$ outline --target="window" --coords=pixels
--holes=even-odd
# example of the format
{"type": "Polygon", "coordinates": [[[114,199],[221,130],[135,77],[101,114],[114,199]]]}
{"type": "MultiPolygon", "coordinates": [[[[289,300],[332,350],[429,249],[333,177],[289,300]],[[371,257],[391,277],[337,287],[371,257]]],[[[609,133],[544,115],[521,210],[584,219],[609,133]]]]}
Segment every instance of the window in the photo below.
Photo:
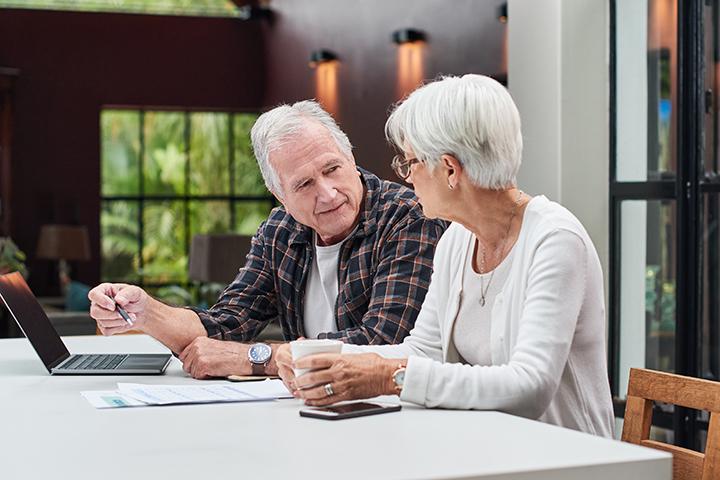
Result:
{"type": "MultiPolygon", "coordinates": [[[[720,280],[720,236],[718,232],[720,182],[718,168],[718,112],[716,75],[720,48],[720,0],[648,0],[644,2],[611,1],[611,82],[610,261],[610,365],[612,385],[618,413],[623,411],[630,367],[642,367],[715,380],[720,379],[720,280]]],[[[652,421],[676,445],[700,450],[707,430],[707,416],[688,409],[656,406],[652,421]]]]}
{"type": "Polygon", "coordinates": [[[252,236],[274,205],[274,200],[265,187],[251,148],[249,131],[258,115],[245,113],[188,112],[105,109],[101,114],[101,276],[103,281],[130,282],[153,288],[168,285],[187,284],[188,253],[191,240],[195,234],[235,232],[252,236]]]}
{"type": "Polygon", "coordinates": [[[16,8],[56,10],[101,12],[154,14],[221,17],[243,17],[244,11],[240,9],[230,0],[114,0],[110,1],[106,0],[0,0],[0,8],[16,8]]]}

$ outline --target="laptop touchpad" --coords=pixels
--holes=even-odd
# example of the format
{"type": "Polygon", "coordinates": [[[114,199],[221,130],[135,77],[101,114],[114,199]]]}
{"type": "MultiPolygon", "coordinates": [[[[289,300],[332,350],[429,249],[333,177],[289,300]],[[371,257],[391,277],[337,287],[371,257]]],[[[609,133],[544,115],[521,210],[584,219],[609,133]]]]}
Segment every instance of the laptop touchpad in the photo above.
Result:
{"type": "Polygon", "coordinates": [[[156,355],[132,354],[120,364],[118,368],[123,369],[132,369],[157,368],[164,364],[167,358],[165,355],[156,355]]]}

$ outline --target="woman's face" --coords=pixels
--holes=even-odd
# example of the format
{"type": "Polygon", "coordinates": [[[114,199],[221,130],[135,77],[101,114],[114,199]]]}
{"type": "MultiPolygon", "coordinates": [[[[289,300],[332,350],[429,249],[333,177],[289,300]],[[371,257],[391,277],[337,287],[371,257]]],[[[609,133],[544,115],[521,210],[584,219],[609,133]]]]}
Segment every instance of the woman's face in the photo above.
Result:
{"type": "MultiPolygon", "coordinates": [[[[406,181],[413,185],[415,193],[418,198],[423,209],[424,215],[429,218],[446,218],[443,214],[444,198],[444,192],[441,188],[441,182],[438,174],[441,169],[440,167],[436,168],[431,172],[425,163],[418,162],[411,165],[410,170],[410,174],[406,181]]],[[[406,159],[416,158],[414,152],[410,149],[404,152],[406,159]]],[[[447,190],[447,185],[444,189],[447,190]]]]}

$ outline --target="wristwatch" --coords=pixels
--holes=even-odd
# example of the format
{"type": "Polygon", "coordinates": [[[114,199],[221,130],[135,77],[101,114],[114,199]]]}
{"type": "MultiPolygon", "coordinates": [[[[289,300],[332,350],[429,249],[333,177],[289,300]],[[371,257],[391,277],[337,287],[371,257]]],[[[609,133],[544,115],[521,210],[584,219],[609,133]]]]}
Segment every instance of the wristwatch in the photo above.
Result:
{"type": "Polygon", "coordinates": [[[406,368],[404,365],[400,364],[396,370],[392,374],[392,379],[395,385],[395,389],[398,396],[402,390],[404,383],[405,374],[406,368]]]}
{"type": "Polygon", "coordinates": [[[256,343],[251,345],[248,351],[248,359],[252,368],[252,375],[266,375],[266,368],[272,355],[272,350],[271,346],[265,343],[256,343]]]}

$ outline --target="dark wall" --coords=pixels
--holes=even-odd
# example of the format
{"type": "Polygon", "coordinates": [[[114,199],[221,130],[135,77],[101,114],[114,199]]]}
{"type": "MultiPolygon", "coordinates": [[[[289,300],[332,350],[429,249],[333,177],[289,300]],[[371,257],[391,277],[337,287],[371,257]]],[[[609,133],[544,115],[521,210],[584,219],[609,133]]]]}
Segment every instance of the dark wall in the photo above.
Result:
{"type": "Polygon", "coordinates": [[[53,265],[33,259],[40,225],[50,222],[68,222],[89,225],[94,260],[77,264],[75,278],[92,285],[99,280],[99,241],[100,151],[99,112],[102,105],[171,106],[198,108],[252,109],[314,97],[314,72],[307,66],[311,50],[328,47],[340,55],[338,121],[353,142],[358,163],[386,178],[394,178],[389,167],[390,154],[382,133],[389,106],[397,100],[397,47],[389,40],[392,30],[410,27],[426,31],[428,38],[425,53],[425,78],[432,78],[441,73],[481,73],[495,75],[504,72],[505,26],[495,19],[500,0],[414,0],[342,2],[331,0],[272,0],[274,20],[271,24],[224,19],[0,9],[0,66],[18,67],[22,72],[17,84],[13,161],[12,230],[10,234],[30,256],[31,285],[39,294],[49,294],[48,285],[55,283],[53,265]]]}
{"type": "Polygon", "coordinates": [[[332,49],[341,59],[338,82],[339,96],[338,120],[354,145],[357,162],[386,178],[394,178],[389,167],[391,153],[384,141],[383,129],[389,106],[396,101],[397,48],[389,38],[395,29],[411,27],[425,31],[428,37],[425,53],[425,78],[433,78],[440,74],[480,73],[490,75],[505,73],[504,46],[506,27],[497,20],[497,8],[503,0],[456,0],[450,1],[428,0],[366,0],[353,2],[330,0],[273,0],[271,6],[275,14],[275,22],[265,30],[267,50],[266,105],[299,100],[315,96],[313,71],[308,66],[309,52],[321,48],[332,49]]]}
{"type": "Polygon", "coordinates": [[[85,224],[89,227],[93,261],[76,264],[74,277],[91,285],[99,280],[100,147],[99,114],[102,105],[173,106],[200,108],[258,109],[262,106],[263,84],[263,42],[259,23],[230,19],[177,17],[141,15],[81,13],[0,9],[0,66],[20,68],[15,97],[15,128],[12,155],[12,238],[29,254],[30,282],[36,293],[49,294],[48,286],[55,283],[53,266],[48,261],[34,261],[34,254],[40,225],[50,222],[85,224]]]}

